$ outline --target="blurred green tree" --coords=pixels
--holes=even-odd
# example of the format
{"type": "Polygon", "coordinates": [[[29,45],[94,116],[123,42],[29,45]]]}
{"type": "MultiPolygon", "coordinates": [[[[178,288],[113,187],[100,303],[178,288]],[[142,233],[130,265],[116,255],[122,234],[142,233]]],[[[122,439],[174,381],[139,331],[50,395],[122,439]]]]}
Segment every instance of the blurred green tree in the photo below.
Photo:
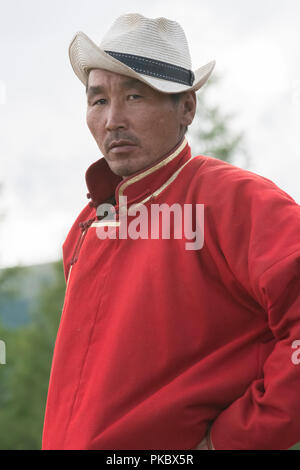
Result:
{"type": "Polygon", "coordinates": [[[243,132],[235,133],[232,129],[232,123],[237,114],[231,113],[224,114],[219,105],[213,105],[210,96],[213,91],[217,89],[221,79],[215,74],[209,80],[203,89],[197,95],[197,103],[196,114],[193,122],[189,128],[187,136],[191,143],[191,147],[194,155],[208,155],[231,163],[235,163],[235,157],[239,158],[237,163],[241,166],[245,167],[249,166],[250,158],[245,146],[245,136],[243,132]]]}
{"type": "Polygon", "coordinates": [[[7,364],[1,368],[2,378],[0,418],[2,430],[0,440],[0,448],[9,450],[40,449],[44,415],[51,363],[55,340],[62,308],[65,288],[65,282],[61,260],[52,265],[55,272],[54,281],[49,285],[43,285],[40,290],[37,306],[32,313],[32,322],[27,326],[8,331],[1,328],[0,335],[6,338],[7,350],[7,364]]]}

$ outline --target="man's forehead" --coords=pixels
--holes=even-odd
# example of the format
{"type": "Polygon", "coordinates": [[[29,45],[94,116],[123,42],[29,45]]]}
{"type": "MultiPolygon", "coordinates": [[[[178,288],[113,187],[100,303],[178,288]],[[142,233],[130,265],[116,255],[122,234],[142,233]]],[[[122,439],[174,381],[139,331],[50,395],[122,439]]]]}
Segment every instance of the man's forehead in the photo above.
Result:
{"type": "Polygon", "coordinates": [[[121,87],[125,88],[136,87],[145,87],[150,88],[148,85],[139,80],[132,77],[127,76],[112,72],[101,69],[92,69],[89,74],[88,83],[88,90],[93,89],[97,87],[104,87],[108,82],[112,80],[117,83],[121,87]]]}

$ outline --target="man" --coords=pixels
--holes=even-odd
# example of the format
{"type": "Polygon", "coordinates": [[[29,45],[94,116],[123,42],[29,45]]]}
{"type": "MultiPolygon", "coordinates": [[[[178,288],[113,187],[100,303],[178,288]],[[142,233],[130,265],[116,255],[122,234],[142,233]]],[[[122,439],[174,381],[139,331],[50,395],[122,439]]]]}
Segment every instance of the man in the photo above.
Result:
{"type": "Polygon", "coordinates": [[[196,101],[195,94],[206,82],[214,66],[213,61],[192,72],[186,36],[178,23],[163,18],[149,19],[137,13],[118,17],[98,48],[84,33],[77,33],[70,46],[71,65],[87,90],[87,124],[104,157],[92,164],[85,173],[90,202],[78,216],[63,246],[64,267],[67,284],[65,300],[54,353],[48,394],[43,437],[43,449],[287,449],[300,440],[300,293],[300,207],[293,199],[269,180],[211,157],[203,156],[193,157],[184,135],[195,114],[196,101]],[[161,217],[154,216],[158,205],[161,217]],[[174,218],[167,218],[173,208],[174,218]]]}

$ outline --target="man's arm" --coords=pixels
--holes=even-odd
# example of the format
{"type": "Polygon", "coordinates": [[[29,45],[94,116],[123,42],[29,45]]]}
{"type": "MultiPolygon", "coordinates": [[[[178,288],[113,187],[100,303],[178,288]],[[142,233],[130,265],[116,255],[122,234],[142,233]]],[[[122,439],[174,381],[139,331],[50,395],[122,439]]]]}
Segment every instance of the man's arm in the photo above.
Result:
{"type": "Polygon", "coordinates": [[[274,338],[274,347],[263,364],[260,373],[245,392],[218,415],[212,424],[210,436],[215,449],[287,449],[300,440],[300,365],[295,358],[295,346],[300,339],[300,207],[292,198],[270,181],[253,174],[229,167],[223,173],[211,172],[216,186],[209,185],[213,198],[210,202],[211,219],[215,221],[218,244],[231,271],[237,280],[255,301],[259,303],[265,312],[266,327],[271,331],[274,338]],[[218,198],[218,194],[224,194],[223,198],[218,198]]]}
{"type": "Polygon", "coordinates": [[[295,353],[295,349],[300,343],[300,250],[286,257],[265,271],[260,278],[260,290],[267,307],[268,321],[270,329],[277,341],[272,352],[264,363],[263,371],[264,377],[254,381],[245,393],[220,414],[214,422],[211,429],[211,439],[217,449],[287,449],[300,440],[300,364],[295,353]]]}

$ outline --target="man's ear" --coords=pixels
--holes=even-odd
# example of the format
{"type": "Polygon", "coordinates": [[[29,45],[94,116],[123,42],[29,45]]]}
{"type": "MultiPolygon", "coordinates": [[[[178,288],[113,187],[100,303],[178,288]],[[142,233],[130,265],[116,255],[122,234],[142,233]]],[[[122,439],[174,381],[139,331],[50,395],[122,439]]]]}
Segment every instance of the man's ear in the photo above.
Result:
{"type": "Polygon", "coordinates": [[[194,118],[196,110],[197,100],[195,91],[188,91],[183,94],[181,104],[181,124],[185,127],[189,126],[192,122],[194,118]]]}

